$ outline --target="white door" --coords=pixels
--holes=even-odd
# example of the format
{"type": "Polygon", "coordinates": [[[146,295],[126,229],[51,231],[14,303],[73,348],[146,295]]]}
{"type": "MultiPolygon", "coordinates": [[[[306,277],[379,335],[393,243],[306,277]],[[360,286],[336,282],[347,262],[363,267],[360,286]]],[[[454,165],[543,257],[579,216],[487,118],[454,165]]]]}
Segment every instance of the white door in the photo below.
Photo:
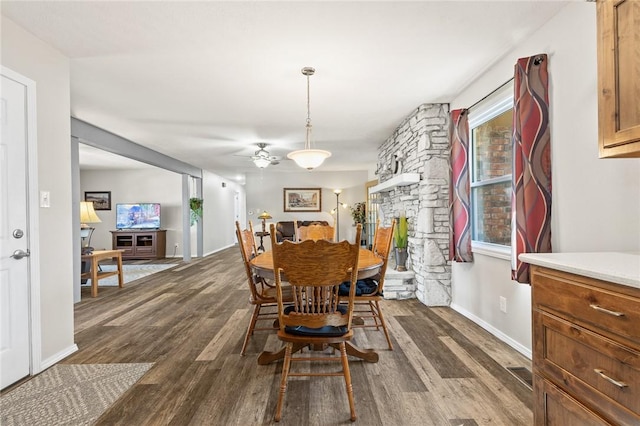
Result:
{"type": "Polygon", "coordinates": [[[30,374],[29,291],[28,223],[27,190],[28,175],[27,170],[27,86],[4,74],[10,74],[3,69],[0,93],[0,126],[1,130],[0,149],[0,327],[0,390],[30,374]]]}

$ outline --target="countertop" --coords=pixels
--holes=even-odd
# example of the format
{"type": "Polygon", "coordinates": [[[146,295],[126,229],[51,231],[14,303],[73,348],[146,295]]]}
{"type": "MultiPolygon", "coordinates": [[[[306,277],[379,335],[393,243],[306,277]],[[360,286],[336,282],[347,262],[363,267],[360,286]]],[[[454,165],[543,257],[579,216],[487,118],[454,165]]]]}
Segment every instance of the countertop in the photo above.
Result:
{"type": "Polygon", "coordinates": [[[524,262],[575,274],[633,287],[640,289],[640,253],[618,252],[586,252],[582,253],[553,253],[535,254],[525,253],[520,255],[519,259],[524,262]]]}

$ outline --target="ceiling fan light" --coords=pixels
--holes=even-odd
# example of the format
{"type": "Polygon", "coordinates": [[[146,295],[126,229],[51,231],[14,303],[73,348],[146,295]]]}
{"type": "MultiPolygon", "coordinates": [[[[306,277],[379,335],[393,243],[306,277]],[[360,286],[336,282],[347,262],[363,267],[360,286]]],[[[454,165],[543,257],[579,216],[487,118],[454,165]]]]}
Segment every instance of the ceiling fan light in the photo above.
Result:
{"type": "Polygon", "coordinates": [[[258,157],[253,160],[254,164],[259,168],[265,168],[270,165],[271,162],[270,159],[263,157],[258,157]]]}
{"type": "Polygon", "coordinates": [[[308,170],[311,170],[318,167],[323,163],[325,159],[331,156],[331,154],[329,151],[313,149],[304,149],[289,153],[287,157],[295,161],[297,165],[308,170]]]}

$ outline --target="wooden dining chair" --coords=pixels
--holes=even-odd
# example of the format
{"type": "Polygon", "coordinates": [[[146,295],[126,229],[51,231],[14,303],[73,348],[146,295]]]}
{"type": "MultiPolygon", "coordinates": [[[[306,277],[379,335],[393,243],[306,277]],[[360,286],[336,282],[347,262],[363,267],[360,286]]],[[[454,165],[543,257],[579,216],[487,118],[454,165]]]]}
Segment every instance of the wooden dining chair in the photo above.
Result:
{"type": "MultiPolygon", "coordinates": [[[[249,262],[257,255],[254,235],[251,230],[241,229],[238,221],[236,221],[236,233],[246,272],[248,285],[250,290],[249,302],[254,307],[241,351],[241,355],[244,355],[250,338],[255,331],[268,330],[274,331],[278,328],[274,325],[274,321],[278,318],[277,311],[276,289],[274,285],[270,285],[262,278],[255,275],[249,262]],[[258,321],[271,321],[271,325],[262,327],[257,327],[258,321]],[[262,308],[267,308],[266,313],[262,308]]],[[[283,295],[285,302],[292,300],[290,289],[285,289],[283,295]]]]}
{"type": "MultiPolygon", "coordinates": [[[[281,421],[283,404],[289,376],[344,376],[351,421],[355,421],[356,416],[352,385],[345,343],[354,336],[351,328],[355,291],[351,291],[349,296],[345,298],[346,304],[340,304],[339,287],[342,282],[349,281],[354,289],[358,270],[359,243],[352,244],[347,241],[336,243],[323,240],[307,240],[296,244],[288,241],[277,243],[272,233],[272,249],[278,305],[279,323],[278,338],[285,343],[285,353],[278,399],[274,420],[281,421]],[[301,361],[340,361],[343,369],[338,372],[315,372],[291,370],[292,363],[301,361]],[[339,350],[339,357],[324,352],[318,356],[293,357],[294,353],[309,345],[314,351],[329,346],[339,350]],[[291,288],[294,302],[288,307],[284,303],[283,275],[291,288]]],[[[356,241],[359,241],[362,227],[358,224],[356,241]]]]}
{"type": "MultiPolygon", "coordinates": [[[[379,227],[379,219],[376,224],[372,250],[375,254],[383,259],[383,264],[377,274],[371,278],[357,282],[354,315],[362,319],[362,323],[355,323],[354,327],[382,329],[385,335],[388,345],[389,350],[394,350],[380,304],[380,301],[384,299],[383,294],[383,289],[385,276],[392,244],[393,235],[395,224],[395,218],[389,227],[379,227]]],[[[346,298],[350,292],[350,287],[344,284],[341,289],[341,297],[346,298]]]]}
{"type": "Polygon", "coordinates": [[[335,237],[335,231],[334,227],[326,225],[312,224],[307,226],[301,226],[299,229],[299,241],[311,240],[315,241],[323,239],[329,241],[334,241],[335,237]]]}

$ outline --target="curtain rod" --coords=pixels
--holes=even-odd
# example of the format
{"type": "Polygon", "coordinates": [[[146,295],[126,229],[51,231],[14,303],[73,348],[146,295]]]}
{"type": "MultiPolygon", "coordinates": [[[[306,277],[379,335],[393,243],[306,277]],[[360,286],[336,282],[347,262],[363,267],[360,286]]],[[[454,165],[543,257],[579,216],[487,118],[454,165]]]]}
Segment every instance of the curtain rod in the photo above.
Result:
{"type": "MultiPolygon", "coordinates": [[[[498,87],[466,109],[467,112],[474,107],[495,93],[515,79],[512,77],[506,81],[498,87]]],[[[533,58],[533,64],[537,66],[541,64],[545,59],[545,54],[538,54],[529,58],[533,58]]]]}
{"type": "Polygon", "coordinates": [[[466,109],[468,111],[470,110],[492,95],[500,90],[505,86],[514,80],[514,78],[512,77],[503,83],[498,87],[489,93],[466,109]]]}

